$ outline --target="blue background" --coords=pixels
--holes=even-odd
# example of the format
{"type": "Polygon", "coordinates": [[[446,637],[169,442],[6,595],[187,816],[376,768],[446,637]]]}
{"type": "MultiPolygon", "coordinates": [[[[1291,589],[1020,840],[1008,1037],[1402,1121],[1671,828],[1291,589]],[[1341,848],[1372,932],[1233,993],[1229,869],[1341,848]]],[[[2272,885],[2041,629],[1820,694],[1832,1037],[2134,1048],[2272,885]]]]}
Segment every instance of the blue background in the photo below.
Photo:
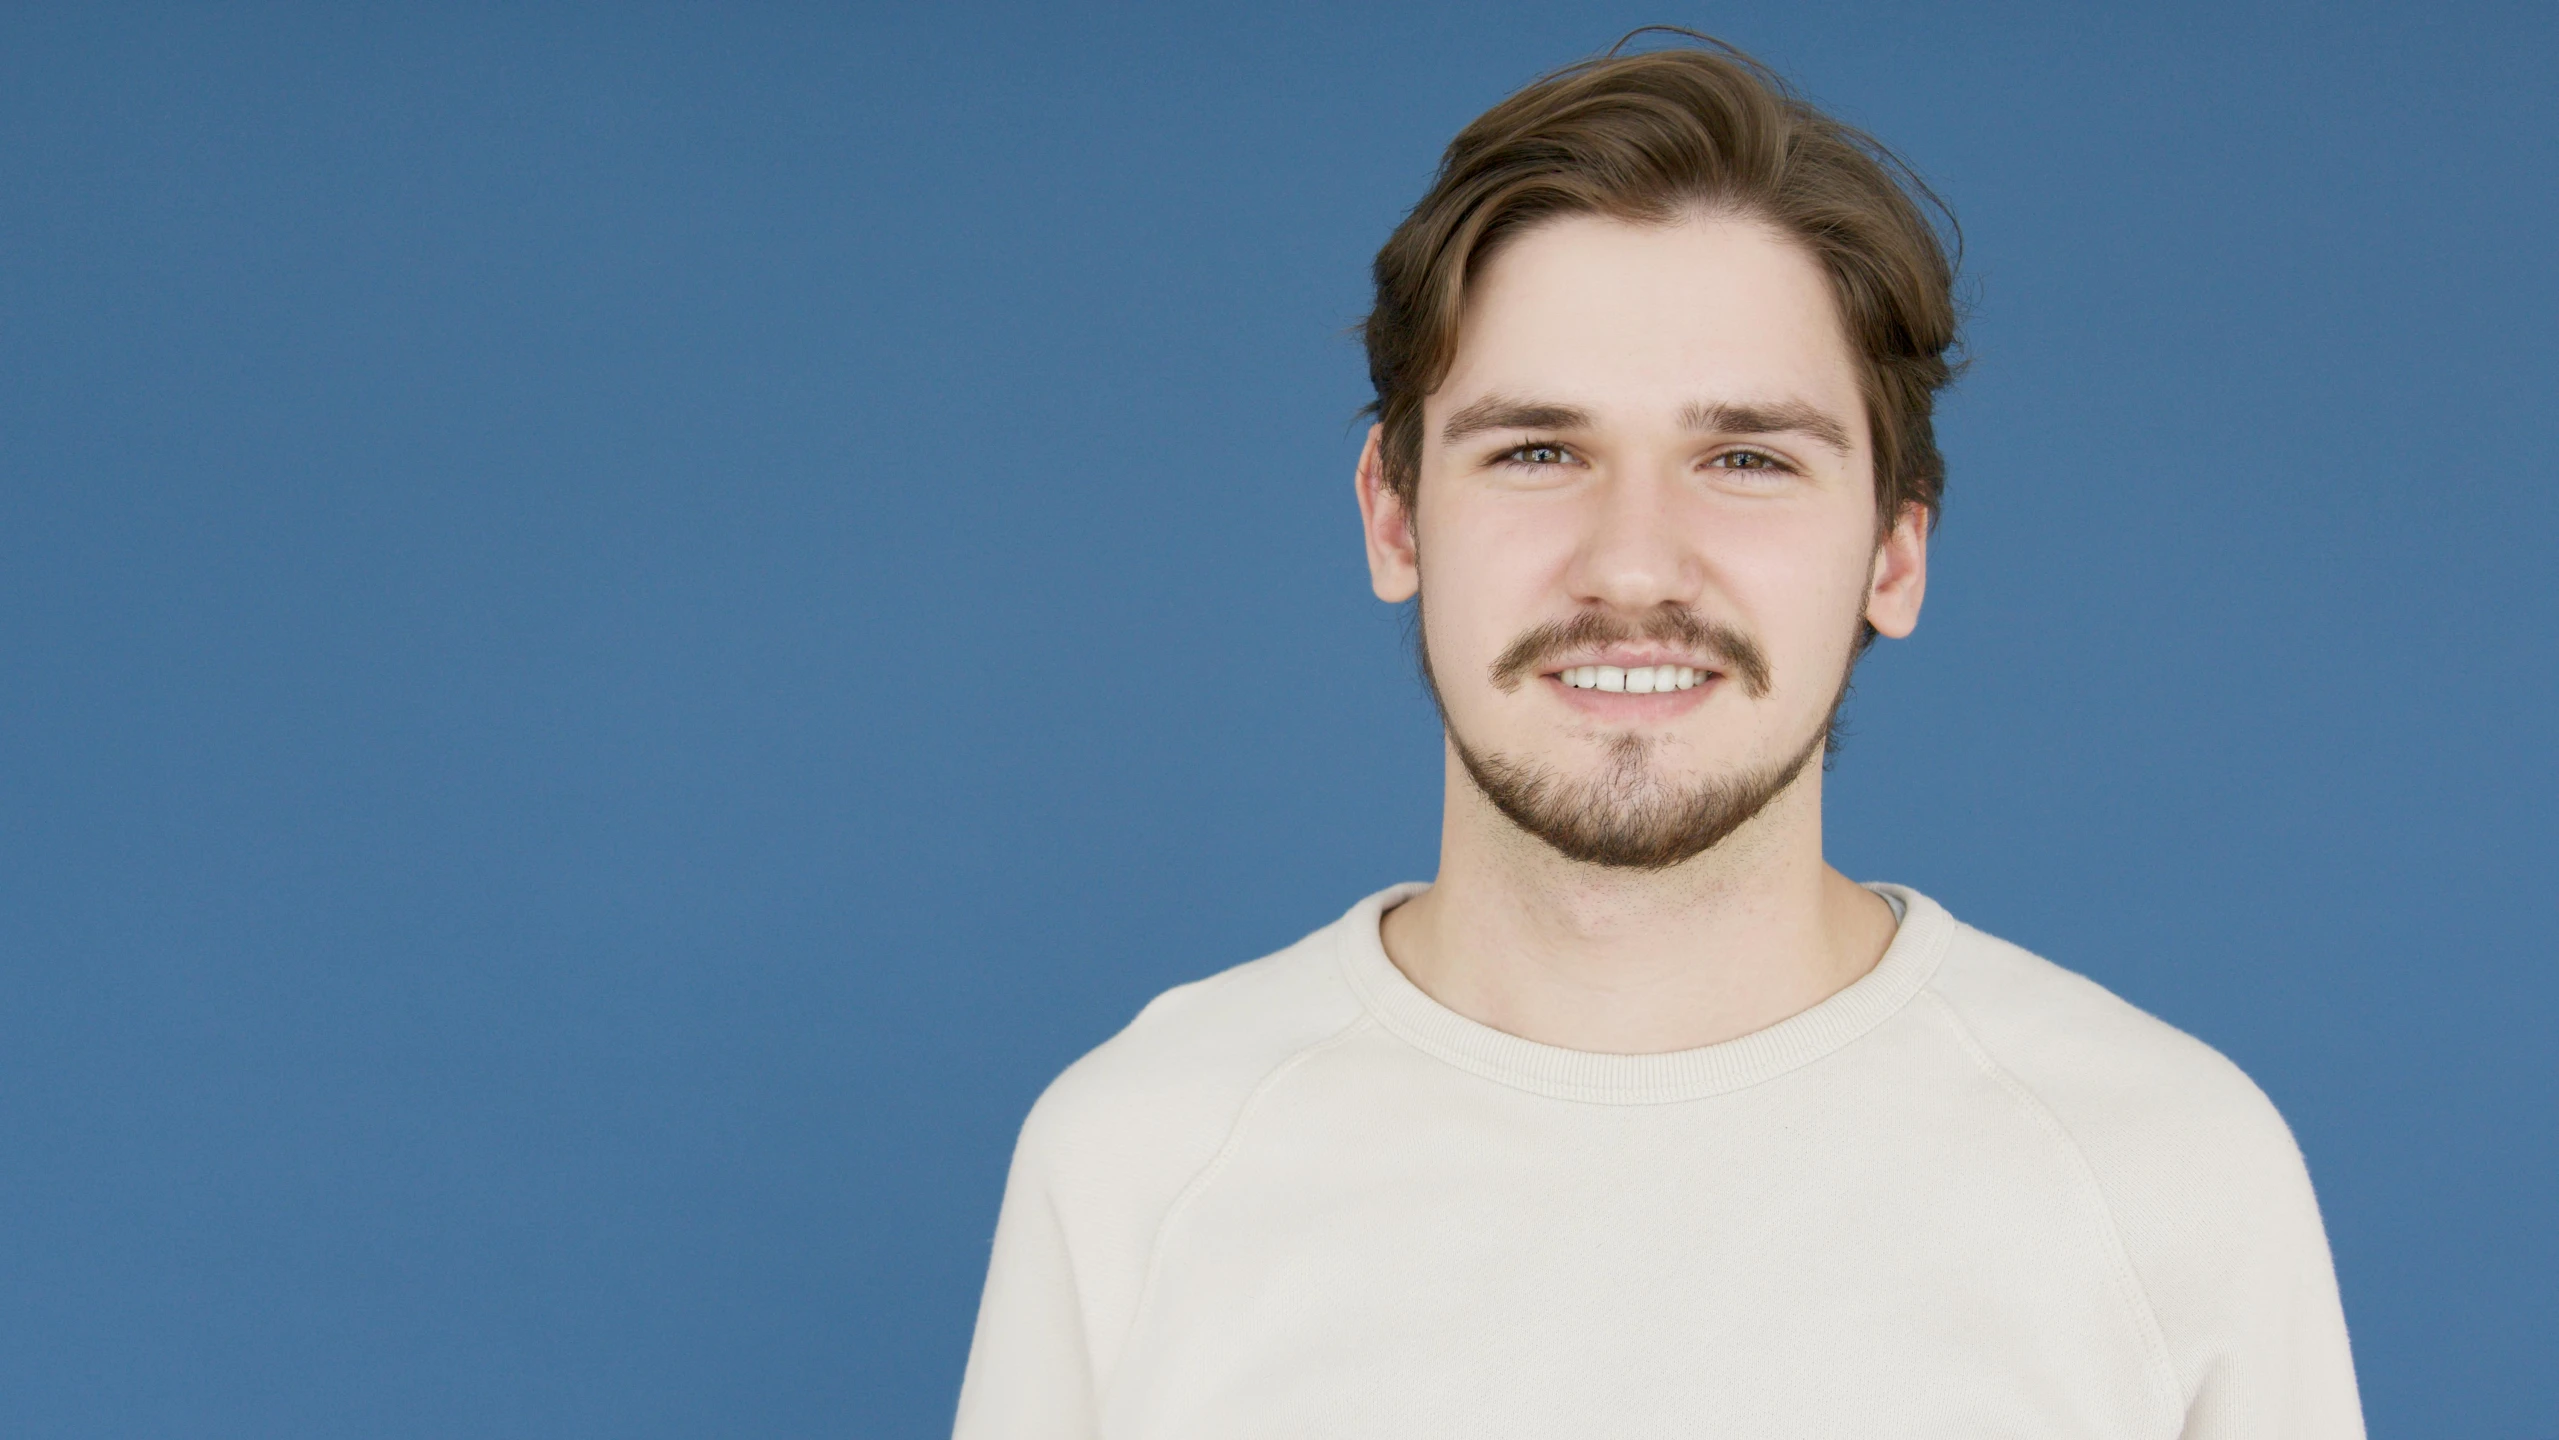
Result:
{"type": "Polygon", "coordinates": [[[2082,970],[2233,1055],[2292,1118],[2323,1196],[2376,1433],[2515,1437],[2559,1432],[2559,1184],[2552,639],[2559,29],[2546,5],[1943,7],[1446,3],[1315,7],[9,7],[0,27],[0,1430],[14,1436],[932,1436],[948,1424],[1012,1130],[1044,1081],[1162,988],[1279,946],[1435,857],[1437,740],[1393,611],[1367,596],[1350,495],[1366,263],[1459,125],[1523,80],[1653,19],[1726,33],[1908,152],[1967,225],[1975,368],[1943,412],[1953,480],[1923,629],[1869,661],[1832,791],[1835,858],[2082,970]]]}

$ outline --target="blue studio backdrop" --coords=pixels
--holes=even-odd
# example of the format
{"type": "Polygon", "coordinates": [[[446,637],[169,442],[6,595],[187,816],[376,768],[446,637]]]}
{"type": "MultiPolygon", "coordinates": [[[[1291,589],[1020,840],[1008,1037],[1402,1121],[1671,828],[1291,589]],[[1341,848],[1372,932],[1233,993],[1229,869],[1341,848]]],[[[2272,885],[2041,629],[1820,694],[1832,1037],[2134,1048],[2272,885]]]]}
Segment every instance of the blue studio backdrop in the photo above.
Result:
{"type": "Polygon", "coordinates": [[[948,1426],[1012,1132],[1042,1084],[1161,989],[1278,947],[1435,858],[1438,741],[1394,612],[1368,597],[1351,502],[1366,265],[1459,125],[1528,77],[1657,20],[1725,34],[1908,153],[1964,219],[1974,368],[1943,411],[1950,493],[1922,630],[1869,660],[1831,793],[1835,858],[2087,973],[2236,1058],[2286,1110],[2320,1187],[2377,1435],[2546,1436],[2559,1429],[2559,1169],[2551,590],[2559,372],[2559,21],[2546,5],[1843,6],[1664,3],[1125,6],[9,6],[0,23],[0,1431],[13,1436],[932,1436],[948,1426]]]}

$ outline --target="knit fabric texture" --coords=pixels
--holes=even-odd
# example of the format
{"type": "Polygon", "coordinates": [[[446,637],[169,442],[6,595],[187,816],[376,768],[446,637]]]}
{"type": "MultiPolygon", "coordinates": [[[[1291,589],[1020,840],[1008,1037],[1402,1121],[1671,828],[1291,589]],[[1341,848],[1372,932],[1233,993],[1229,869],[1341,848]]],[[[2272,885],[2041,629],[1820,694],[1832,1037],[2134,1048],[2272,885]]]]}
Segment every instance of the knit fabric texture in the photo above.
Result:
{"type": "Polygon", "coordinates": [[[1450,1012],[1410,983],[1380,947],[1378,917],[1420,886],[1384,890],[1290,949],[1168,992],[1049,1087],[1024,1125],[1008,1182],[958,1415],[959,1440],[1420,1440],[1424,1437],[2141,1437],[2145,1440],[2354,1440],[2362,1429],[2343,1316],[2313,1192],[2292,1135],[2259,1089],[2219,1054],[2079,976],[1962,924],[1915,890],[1877,885],[1903,918],[1878,966],[1822,1003],[1766,1030],[1695,1051],[1638,1056],[1579,1053],[1507,1035],[1450,1012]]]}

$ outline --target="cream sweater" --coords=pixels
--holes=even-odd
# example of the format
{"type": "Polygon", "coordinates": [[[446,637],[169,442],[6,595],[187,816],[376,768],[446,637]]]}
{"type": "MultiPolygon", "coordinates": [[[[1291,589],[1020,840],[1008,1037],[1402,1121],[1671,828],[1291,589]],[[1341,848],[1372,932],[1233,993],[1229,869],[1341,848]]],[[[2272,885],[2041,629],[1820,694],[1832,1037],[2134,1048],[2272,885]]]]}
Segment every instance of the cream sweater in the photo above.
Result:
{"type": "Polygon", "coordinates": [[[1814,1008],[1756,1034],[1691,1052],[1626,1057],[1551,1048],[1478,1025],[1436,1004],[1395,969],[1378,942],[1379,914],[1418,886],[1381,892],[1290,949],[1167,993],[1048,1088],[1025,1124],[1012,1167],[958,1414],[960,1440],[1421,1440],[1425,1437],[2183,1437],[2343,1440],[2363,1433],[2343,1320],[2314,1195],[2290,1133],[2262,1093],[2217,1053],[2082,978],[1960,923],[1917,892],[1878,885],[1904,919],[1875,970],[1814,1008]]]}

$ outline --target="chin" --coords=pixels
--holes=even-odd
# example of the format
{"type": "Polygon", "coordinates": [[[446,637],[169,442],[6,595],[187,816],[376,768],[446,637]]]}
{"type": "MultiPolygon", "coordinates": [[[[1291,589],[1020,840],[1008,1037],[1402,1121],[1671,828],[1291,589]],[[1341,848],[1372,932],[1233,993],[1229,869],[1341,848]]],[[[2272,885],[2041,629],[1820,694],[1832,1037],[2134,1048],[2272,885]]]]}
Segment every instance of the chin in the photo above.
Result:
{"type": "Polygon", "coordinates": [[[1602,762],[1569,771],[1541,765],[1529,757],[1476,751],[1450,731],[1453,746],[1474,786],[1508,822],[1571,861],[1613,869],[1661,871],[1697,858],[1723,844],[1795,784],[1822,749],[1821,734],[1783,763],[1684,777],[1662,773],[1653,754],[1657,740],[1630,734],[1611,741],[1602,762]]]}

